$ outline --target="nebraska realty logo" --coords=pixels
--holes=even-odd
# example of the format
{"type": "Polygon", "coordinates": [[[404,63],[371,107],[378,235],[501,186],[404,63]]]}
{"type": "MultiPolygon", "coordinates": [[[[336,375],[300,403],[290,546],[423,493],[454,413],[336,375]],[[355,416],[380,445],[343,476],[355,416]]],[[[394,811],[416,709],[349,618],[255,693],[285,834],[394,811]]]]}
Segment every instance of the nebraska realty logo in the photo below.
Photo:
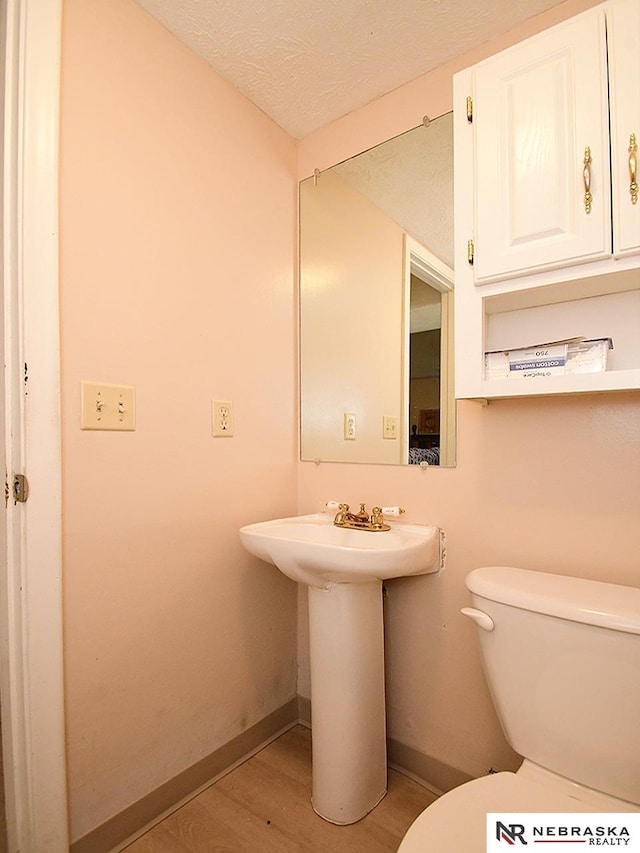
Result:
{"type": "Polygon", "coordinates": [[[550,844],[562,844],[561,852],[582,851],[596,847],[609,849],[617,848],[634,853],[640,853],[640,813],[508,813],[488,813],[486,827],[487,853],[506,853],[510,846],[520,849],[523,845],[550,844]]]}

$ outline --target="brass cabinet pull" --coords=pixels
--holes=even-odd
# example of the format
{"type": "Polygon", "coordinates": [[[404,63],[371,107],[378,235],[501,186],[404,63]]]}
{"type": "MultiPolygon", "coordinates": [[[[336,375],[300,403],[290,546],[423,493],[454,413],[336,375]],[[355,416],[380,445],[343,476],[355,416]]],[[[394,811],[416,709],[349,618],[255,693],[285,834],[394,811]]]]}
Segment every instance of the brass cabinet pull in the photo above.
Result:
{"type": "Polygon", "coordinates": [[[635,135],[633,132],[630,136],[628,152],[629,152],[628,164],[629,168],[630,182],[629,190],[632,204],[637,204],[638,200],[637,166],[637,154],[638,148],[635,135]]]}
{"type": "Polygon", "coordinates": [[[591,211],[593,197],[590,190],[591,186],[591,166],[592,160],[590,146],[585,146],[583,173],[584,191],[585,189],[584,200],[585,211],[588,215],[591,211]]]}

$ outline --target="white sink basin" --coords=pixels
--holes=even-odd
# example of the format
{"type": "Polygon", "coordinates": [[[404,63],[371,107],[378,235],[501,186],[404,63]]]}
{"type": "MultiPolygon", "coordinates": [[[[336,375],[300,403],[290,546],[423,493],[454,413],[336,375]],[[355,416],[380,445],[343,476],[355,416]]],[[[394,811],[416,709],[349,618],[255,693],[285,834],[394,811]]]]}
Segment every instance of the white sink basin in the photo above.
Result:
{"type": "Polygon", "coordinates": [[[350,824],[362,818],[378,804],[386,792],[386,747],[382,581],[396,577],[434,573],[441,569],[441,532],[438,527],[416,524],[394,524],[389,531],[366,531],[335,527],[331,516],[321,513],[251,524],[240,529],[241,542],[250,553],[273,565],[290,578],[308,587],[313,751],[312,756],[312,804],[318,815],[335,824],[350,824]]]}
{"type": "Polygon", "coordinates": [[[373,532],[335,527],[331,516],[320,514],[286,518],[248,525],[240,529],[241,541],[246,550],[265,561],[274,564],[286,575],[295,581],[311,586],[325,588],[334,583],[367,583],[373,581],[436,572],[440,567],[440,531],[438,527],[416,524],[394,523],[391,530],[373,532]]]}

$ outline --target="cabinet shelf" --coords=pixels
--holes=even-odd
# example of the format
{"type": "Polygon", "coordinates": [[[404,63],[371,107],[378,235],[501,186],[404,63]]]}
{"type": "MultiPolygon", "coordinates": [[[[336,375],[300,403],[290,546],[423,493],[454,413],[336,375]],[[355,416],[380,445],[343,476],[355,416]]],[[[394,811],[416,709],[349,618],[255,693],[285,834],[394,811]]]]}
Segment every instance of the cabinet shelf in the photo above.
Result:
{"type": "MultiPolygon", "coordinates": [[[[484,325],[482,363],[478,365],[482,391],[478,396],[485,398],[546,395],[556,393],[578,393],[639,388],[640,384],[640,288],[628,289],[618,280],[619,289],[602,293],[599,289],[577,290],[583,298],[559,300],[566,291],[566,285],[554,285],[533,304],[528,291],[483,298],[484,325]],[[484,378],[484,352],[536,346],[574,337],[583,337],[588,339],[613,338],[613,349],[609,354],[608,369],[603,372],[530,378],[516,377],[501,379],[484,378]]],[[[635,277],[626,279],[627,284],[638,278],[637,271],[635,277]]],[[[573,297],[577,292],[572,288],[569,292],[573,297]]]]}
{"type": "Polygon", "coordinates": [[[555,273],[545,273],[520,279],[484,286],[478,294],[483,301],[485,314],[499,313],[539,306],[578,300],[603,295],[638,290],[640,289],[640,277],[639,260],[636,256],[618,260],[609,260],[594,264],[566,268],[555,273]]]}
{"type": "Polygon", "coordinates": [[[507,379],[482,380],[480,384],[480,394],[468,399],[482,399],[489,400],[528,397],[536,397],[560,394],[580,394],[619,391],[637,390],[640,386],[640,367],[623,370],[607,371],[595,374],[581,374],[554,376],[539,380],[507,379]]]}

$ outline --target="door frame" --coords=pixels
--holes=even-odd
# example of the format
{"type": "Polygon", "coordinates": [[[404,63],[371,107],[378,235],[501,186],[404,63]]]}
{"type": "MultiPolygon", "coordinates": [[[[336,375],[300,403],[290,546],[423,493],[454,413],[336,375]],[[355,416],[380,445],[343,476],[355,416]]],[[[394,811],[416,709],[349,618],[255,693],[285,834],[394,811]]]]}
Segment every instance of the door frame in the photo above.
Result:
{"type": "Polygon", "coordinates": [[[406,464],[409,454],[410,342],[410,309],[411,277],[412,273],[441,294],[440,394],[440,466],[447,467],[455,466],[456,408],[455,404],[453,355],[454,345],[453,289],[454,285],[454,271],[415,239],[405,233],[404,238],[404,287],[403,304],[404,308],[403,329],[403,421],[401,426],[402,436],[401,458],[406,464]]]}
{"type": "Polygon", "coordinates": [[[41,853],[61,853],[69,849],[63,685],[60,386],[58,260],[58,158],[62,0],[7,0],[2,25],[3,90],[2,283],[5,357],[3,439],[6,469],[5,568],[0,581],[0,681],[6,809],[9,852],[35,850],[41,853]],[[27,475],[30,493],[27,503],[15,503],[11,496],[13,480],[17,472],[27,475]]]}

